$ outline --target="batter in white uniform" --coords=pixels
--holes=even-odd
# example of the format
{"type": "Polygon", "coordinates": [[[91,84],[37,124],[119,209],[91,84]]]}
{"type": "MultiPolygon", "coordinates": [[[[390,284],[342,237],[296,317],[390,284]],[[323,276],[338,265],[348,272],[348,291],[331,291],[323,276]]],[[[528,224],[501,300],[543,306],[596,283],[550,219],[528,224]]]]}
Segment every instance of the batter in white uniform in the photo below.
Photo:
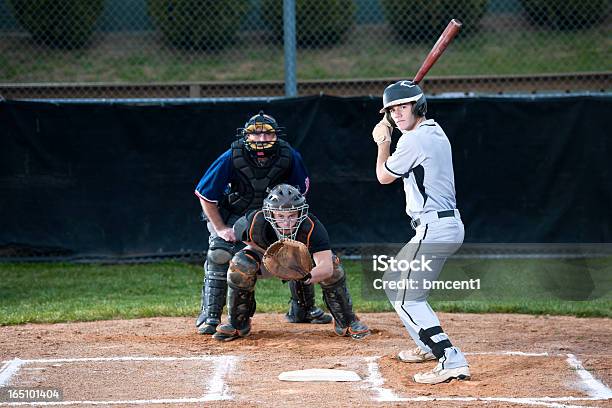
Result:
{"type": "Polygon", "coordinates": [[[378,146],[376,169],[377,178],[381,184],[389,184],[399,178],[403,180],[406,197],[406,210],[417,233],[396,257],[400,259],[432,259],[427,269],[402,271],[399,275],[388,275],[385,279],[406,279],[416,282],[416,288],[407,287],[390,295],[390,300],[410,335],[417,345],[416,349],[403,351],[398,354],[400,361],[416,363],[437,359],[438,364],[432,371],[415,374],[414,380],[419,383],[436,384],[454,379],[465,380],[470,378],[469,367],[464,355],[457,347],[453,346],[448,336],[443,330],[435,313],[427,302],[428,291],[424,286],[424,280],[433,281],[437,279],[447,258],[461,246],[464,238],[464,227],[456,207],[454,177],[450,142],[441,127],[434,120],[425,118],[427,107],[425,97],[420,87],[411,81],[403,80],[388,86],[383,93],[383,119],[374,127],[372,135],[378,146]],[[394,126],[402,132],[394,153],[390,154],[391,134],[394,126]]]}

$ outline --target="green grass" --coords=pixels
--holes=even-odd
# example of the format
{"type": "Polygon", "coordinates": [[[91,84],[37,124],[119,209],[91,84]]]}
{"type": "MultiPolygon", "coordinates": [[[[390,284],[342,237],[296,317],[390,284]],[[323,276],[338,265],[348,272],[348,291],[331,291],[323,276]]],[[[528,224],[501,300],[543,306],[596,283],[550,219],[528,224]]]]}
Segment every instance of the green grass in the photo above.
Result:
{"type": "MultiPolygon", "coordinates": [[[[202,278],[200,267],[176,262],[168,262],[144,265],[116,265],[112,266],[68,264],[0,264],[0,326],[36,322],[89,321],[93,320],[161,316],[196,316],[199,306],[199,290],[202,278]]],[[[430,299],[434,309],[439,311],[480,313],[494,312],[612,317],[612,259],[595,259],[587,261],[535,260],[450,260],[444,270],[441,280],[481,279],[481,289],[470,291],[434,291],[430,299]]],[[[369,266],[353,262],[345,262],[355,309],[363,312],[392,311],[391,307],[380,291],[370,290],[371,284],[363,270],[369,266]]],[[[287,287],[275,279],[260,280],[257,285],[257,312],[286,312],[289,295],[287,287]]],[[[320,290],[317,286],[317,301],[320,305],[320,290]]]]}
{"type": "MultiPolygon", "coordinates": [[[[115,34],[99,40],[86,50],[69,51],[41,49],[24,38],[14,39],[7,38],[0,45],[0,77],[3,82],[161,82],[204,81],[279,80],[284,79],[283,45],[267,44],[262,41],[245,40],[218,53],[190,52],[180,51],[166,46],[151,35],[119,36],[115,34]]],[[[600,71],[611,71],[612,64],[609,56],[612,50],[612,41],[605,27],[597,27],[589,30],[574,32],[560,32],[519,28],[484,31],[477,35],[457,39],[428,75],[503,75],[600,71]]],[[[331,48],[298,50],[297,73],[300,80],[315,80],[392,77],[400,77],[417,70],[433,44],[402,44],[392,41],[386,32],[370,26],[352,34],[346,42],[331,48]]]]}

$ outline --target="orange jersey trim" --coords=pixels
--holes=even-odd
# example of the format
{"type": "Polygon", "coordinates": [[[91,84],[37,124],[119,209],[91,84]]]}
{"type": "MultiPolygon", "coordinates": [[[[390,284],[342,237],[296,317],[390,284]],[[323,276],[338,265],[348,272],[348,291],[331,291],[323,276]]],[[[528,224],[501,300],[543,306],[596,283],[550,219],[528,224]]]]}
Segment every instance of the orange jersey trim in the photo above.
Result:
{"type": "Polygon", "coordinates": [[[262,213],[262,211],[260,210],[254,214],[253,219],[251,225],[249,229],[249,235],[248,237],[250,242],[253,242],[253,235],[252,235],[255,222],[257,218],[258,214],[262,213]]]}
{"type": "Polygon", "coordinates": [[[306,245],[309,249],[310,247],[310,240],[312,233],[314,229],[315,224],[310,217],[306,218],[310,221],[311,225],[310,231],[309,231],[307,235],[307,240],[306,245]]]}

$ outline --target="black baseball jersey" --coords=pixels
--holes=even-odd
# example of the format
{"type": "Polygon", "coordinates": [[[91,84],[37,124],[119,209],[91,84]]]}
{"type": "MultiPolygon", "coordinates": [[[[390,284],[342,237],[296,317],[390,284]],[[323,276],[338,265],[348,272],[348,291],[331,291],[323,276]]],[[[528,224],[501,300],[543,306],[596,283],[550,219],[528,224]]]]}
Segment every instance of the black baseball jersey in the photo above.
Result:
{"type": "MultiPolygon", "coordinates": [[[[276,233],[268,221],[265,220],[262,210],[256,210],[240,218],[234,225],[234,230],[237,240],[253,242],[264,250],[278,240],[276,233]]],[[[307,246],[311,254],[331,249],[328,233],[322,223],[313,215],[309,214],[301,224],[297,234],[296,239],[307,246]]]]}

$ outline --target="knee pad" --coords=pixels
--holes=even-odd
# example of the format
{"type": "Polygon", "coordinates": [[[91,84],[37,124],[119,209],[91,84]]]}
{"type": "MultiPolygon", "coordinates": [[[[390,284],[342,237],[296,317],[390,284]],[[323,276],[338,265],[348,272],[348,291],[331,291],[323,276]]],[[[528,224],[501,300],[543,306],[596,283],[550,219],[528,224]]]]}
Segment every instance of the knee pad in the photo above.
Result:
{"type": "Polygon", "coordinates": [[[321,282],[321,285],[326,286],[331,286],[337,283],[345,277],[345,273],[340,260],[335,254],[332,255],[333,267],[333,272],[331,277],[321,282]]]}
{"type": "Polygon", "coordinates": [[[218,264],[224,264],[228,263],[231,259],[233,255],[229,252],[223,249],[209,249],[207,253],[207,260],[208,260],[213,263],[218,264]]]}
{"type": "Polygon", "coordinates": [[[222,265],[223,264],[227,264],[231,259],[233,255],[234,251],[234,245],[231,243],[224,240],[219,237],[213,237],[209,243],[209,249],[207,253],[207,258],[210,262],[222,265]]]}
{"type": "Polygon", "coordinates": [[[228,285],[236,289],[251,290],[255,287],[257,273],[261,267],[257,256],[249,251],[242,250],[236,253],[230,262],[228,275],[227,278],[228,285]]]}

